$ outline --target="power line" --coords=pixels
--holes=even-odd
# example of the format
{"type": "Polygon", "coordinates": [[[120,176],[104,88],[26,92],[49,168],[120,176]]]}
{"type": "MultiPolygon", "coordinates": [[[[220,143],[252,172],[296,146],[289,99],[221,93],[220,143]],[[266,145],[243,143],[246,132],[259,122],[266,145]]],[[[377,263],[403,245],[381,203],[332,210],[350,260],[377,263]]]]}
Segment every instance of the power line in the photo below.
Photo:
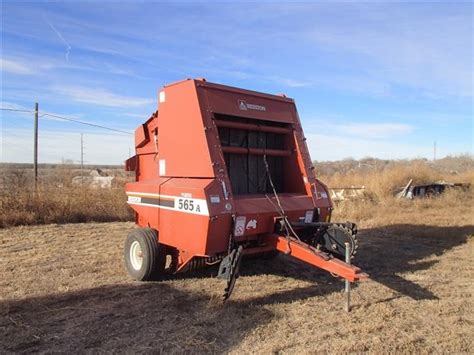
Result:
{"type": "MultiPolygon", "coordinates": [[[[70,118],[49,113],[42,113],[41,112],[40,117],[47,116],[64,120],[80,124],[103,129],[120,133],[129,135],[133,135],[133,133],[117,129],[104,126],[87,122],[82,121],[75,119],[70,118]]],[[[14,109],[4,108],[0,108],[0,110],[5,111],[10,111],[28,113],[35,113],[35,111],[27,110],[14,109]]]]}
{"type": "Polygon", "coordinates": [[[34,113],[35,111],[30,110],[18,109],[4,108],[0,108],[0,110],[5,111],[23,112],[26,113],[34,113]]]}
{"type": "Polygon", "coordinates": [[[121,133],[131,135],[133,135],[133,133],[116,129],[91,123],[78,120],[62,116],[60,116],[48,113],[44,113],[40,116],[47,116],[65,120],[68,121],[77,123],[94,127],[104,129],[121,133]]]}

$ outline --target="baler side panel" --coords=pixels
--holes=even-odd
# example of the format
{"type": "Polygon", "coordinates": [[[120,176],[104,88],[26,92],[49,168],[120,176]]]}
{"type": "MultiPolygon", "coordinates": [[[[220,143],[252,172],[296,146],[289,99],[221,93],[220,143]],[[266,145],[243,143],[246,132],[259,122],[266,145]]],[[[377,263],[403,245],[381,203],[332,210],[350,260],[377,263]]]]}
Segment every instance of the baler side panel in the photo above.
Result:
{"type": "Polygon", "coordinates": [[[158,144],[159,158],[161,162],[161,176],[174,177],[189,177],[210,178],[214,177],[214,173],[201,111],[196,90],[195,81],[189,80],[176,85],[165,87],[162,91],[164,94],[164,101],[160,102],[158,137],[158,144]]]}
{"type": "Polygon", "coordinates": [[[159,226],[160,238],[160,243],[172,246],[180,250],[180,253],[185,253],[188,255],[205,255],[206,251],[206,241],[209,224],[209,219],[207,216],[195,215],[187,215],[185,219],[181,214],[182,212],[178,212],[171,210],[164,209],[160,211],[160,222],[159,226]]]}
{"type": "Polygon", "coordinates": [[[209,224],[210,223],[207,240],[206,255],[213,256],[218,253],[226,252],[228,249],[229,241],[229,237],[232,230],[232,218],[235,208],[234,202],[230,198],[225,199],[223,192],[221,183],[217,180],[215,180],[205,188],[205,192],[208,199],[209,215],[210,215],[209,224]]]}
{"type": "MultiPolygon", "coordinates": [[[[150,227],[159,230],[160,201],[159,200],[159,186],[167,180],[164,178],[151,179],[151,180],[135,182],[126,184],[127,201],[130,206],[137,214],[136,223],[142,227],[150,227]]],[[[139,157],[143,159],[143,156],[139,157]]]]}
{"type": "Polygon", "coordinates": [[[168,244],[186,252],[187,256],[198,255],[202,256],[227,251],[228,237],[230,228],[231,214],[223,212],[220,208],[215,208],[216,204],[224,209],[223,197],[219,187],[213,179],[198,179],[172,178],[161,185],[160,192],[161,196],[175,196],[175,201],[173,209],[167,208],[160,211],[159,231],[163,238],[159,241],[168,244]],[[210,202],[210,196],[218,197],[222,203],[214,204],[210,202]],[[200,211],[196,210],[199,205],[200,211]]]}
{"type": "Polygon", "coordinates": [[[144,154],[137,155],[138,159],[137,161],[136,180],[139,181],[145,181],[159,178],[158,173],[158,156],[154,153],[150,153],[144,154]]]}
{"type": "Polygon", "coordinates": [[[231,234],[232,230],[232,214],[222,214],[214,218],[210,219],[210,223],[209,228],[207,241],[206,250],[205,254],[209,256],[214,256],[217,254],[226,252],[228,250],[229,242],[229,238],[231,234]]]}

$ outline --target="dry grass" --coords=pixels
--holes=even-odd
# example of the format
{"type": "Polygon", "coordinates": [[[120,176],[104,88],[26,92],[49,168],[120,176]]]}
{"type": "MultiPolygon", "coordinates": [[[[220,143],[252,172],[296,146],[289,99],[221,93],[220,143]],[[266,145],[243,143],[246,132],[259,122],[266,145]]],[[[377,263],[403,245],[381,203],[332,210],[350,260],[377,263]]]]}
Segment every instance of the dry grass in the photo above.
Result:
{"type": "MultiPolygon", "coordinates": [[[[128,221],[133,220],[133,213],[127,206],[123,186],[130,177],[125,175],[122,169],[106,169],[109,174],[116,177],[113,189],[98,189],[71,185],[71,179],[79,174],[80,170],[69,165],[60,165],[42,169],[38,191],[34,192],[31,170],[14,167],[3,169],[2,174],[0,202],[0,228],[17,225],[30,225],[35,224],[128,221]]],[[[474,187],[474,160],[468,156],[441,159],[434,164],[425,160],[403,161],[386,161],[367,159],[359,162],[352,160],[337,162],[316,164],[319,178],[331,187],[356,186],[364,186],[368,189],[365,201],[353,204],[349,208],[341,204],[339,209],[347,217],[357,221],[367,216],[366,204],[379,205],[393,205],[402,208],[404,203],[393,199],[394,191],[404,186],[410,179],[414,179],[414,183],[432,182],[438,180],[445,180],[453,182],[470,182],[474,187]]],[[[454,203],[459,196],[453,194],[454,203]]]]}
{"type": "Polygon", "coordinates": [[[2,195],[1,202],[2,215],[0,219],[0,226],[24,225],[58,223],[72,223],[98,221],[104,222],[109,221],[125,221],[133,219],[133,215],[128,207],[124,202],[126,197],[123,189],[66,188],[54,189],[40,187],[37,192],[30,190],[9,190],[2,195]]]}
{"type": "Polygon", "coordinates": [[[167,281],[155,283],[139,283],[130,281],[122,264],[122,245],[124,237],[133,227],[132,223],[101,223],[54,225],[9,228],[0,231],[3,276],[0,282],[0,352],[60,351],[165,352],[247,353],[344,352],[426,352],[472,353],[473,313],[472,294],[474,231],[469,211],[446,218],[451,212],[439,201],[430,201],[422,208],[407,205],[407,211],[388,223],[383,222],[393,210],[387,207],[370,208],[371,219],[357,221],[365,227],[360,231],[360,246],[357,264],[371,274],[371,280],[357,285],[353,293],[353,311],[347,315],[343,310],[343,283],[325,273],[280,255],[274,261],[244,260],[242,273],[231,300],[223,307],[218,300],[223,291],[224,283],[215,278],[216,269],[212,268],[167,281]]]}
{"type": "Polygon", "coordinates": [[[50,168],[47,176],[41,176],[37,189],[35,190],[31,174],[23,169],[11,169],[3,172],[3,178],[0,199],[0,228],[9,226],[56,223],[75,223],[96,221],[100,222],[117,221],[129,221],[133,219],[133,214],[125,202],[126,198],[123,187],[125,182],[124,178],[116,178],[112,189],[105,189],[93,188],[86,186],[75,186],[71,183],[73,176],[77,176],[78,171],[68,167],[50,168]]]}
{"type": "MultiPolygon", "coordinates": [[[[134,223],[99,223],[52,225],[7,228],[0,231],[0,267],[3,271],[0,281],[0,352],[84,352],[247,353],[333,353],[361,352],[380,353],[474,353],[473,289],[474,267],[472,260],[474,244],[473,195],[451,191],[437,198],[413,201],[398,201],[388,196],[384,186],[375,201],[350,202],[336,207],[335,217],[340,220],[353,220],[361,226],[359,235],[360,247],[356,264],[371,275],[371,280],[357,285],[352,293],[353,307],[351,314],[343,312],[343,283],[324,272],[307,266],[282,255],[272,261],[244,260],[242,273],[232,297],[224,307],[219,301],[224,286],[223,281],[215,278],[216,268],[211,268],[158,283],[139,283],[130,281],[122,265],[122,242],[134,223]]],[[[407,177],[403,173],[393,186],[407,177]]]]}
{"type": "Polygon", "coordinates": [[[330,187],[349,187],[353,186],[366,188],[365,198],[348,202],[339,202],[334,215],[334,219],[344,219],[363,222],[367,226],[383,223],[400,223],[413,220],[413,210],[420,213],[431,208],[445,209],[450,211],[450,213],[440,217],[443,224],[449,224],[453,214],[463,215],[472,210],[472,197],[474,185],[474,160],[464,157],[460,160],[453,158],[454,162],[449,160],[444,160],[435,164],[422,160],[394,162],[392,161],[382,165],[367,167],[355,165],[339,166],[340,171],[327,175],[327,166],[323,166],[322,173],[318,177],[330,187]],[[410,179],[413,179],[413,184],[419,184],[435,182],[441,180],[452,182],[463,182],[471,184],[471,190],[466,192],[455,189],[447,190],[442,196],[425,199],[417,199],[410,201],[397,199],[394,195],[405,186],[410,179]],[[383,215],[373,214],[373,209],[381,209],[387,212],[383,215]],[[455,174],[453,174],[453,167],[458,167],[455,174]]]}
{"type": "Polygon", "coordinates": [[[323,168],[317,176],[330,187],[335,187],[365,186],[369,193],[378,200],[391,199],[396,191],[404,187],[410,179],[413,179],[413,184],[419,184],[435,182],[441,180],[445,180],[451,182],[466,182],[474,185],[474,159],[472,167],[459,172],[453,173],[453,170],[443,169],[436,164],[420,160],[406,162],[392,162],[384,166],[373,166],[369,168],[364,166],[345,169],[329,174],[323,168]]]}
{"type": "Polygon", "coordinates": [[[376,200],[366,199],[344,202],[340,202],[336,207],[333,215],[333,219],[338,220],[346,220],[355,221],[363,227],[369,227],[382,224],[409,223],[415,222],[419,223],[425,221],[426,224],[456,225],[459,216],[464,216],[464,223],[469,224],[474,224],[473,197],[473,191],[466,192],[455,190],[448,190],[441,196],[432,198],[409,200],[387,197],[382,200],[376,200]],[[383,213],[373,213],[378,210],[385,212],[383,213]],[[445,215],[436,211],[446,211],[445,215]],[[432,219],[435,213],[436,219],[432,219]]]}

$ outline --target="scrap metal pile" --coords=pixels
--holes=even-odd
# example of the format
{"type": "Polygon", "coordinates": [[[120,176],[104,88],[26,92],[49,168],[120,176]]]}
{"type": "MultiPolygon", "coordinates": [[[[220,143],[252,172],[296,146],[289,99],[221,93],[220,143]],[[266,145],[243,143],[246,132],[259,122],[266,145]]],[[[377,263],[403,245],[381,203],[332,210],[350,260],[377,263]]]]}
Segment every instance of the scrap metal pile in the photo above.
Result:
{"type": "Polygon", "coordinates": [[[411,199],[419,197],[421,198],[426,197],[433,197],[439,195],[443,193],[448,189],[459,189],[463,191],[468,191],[470,187],[470,183],[452,183],[444,181],[440,181],[426,184],[418,184],[414,185],[412,178],[403,189],[395,195],[398,198],[402,198],[411,199]]]}

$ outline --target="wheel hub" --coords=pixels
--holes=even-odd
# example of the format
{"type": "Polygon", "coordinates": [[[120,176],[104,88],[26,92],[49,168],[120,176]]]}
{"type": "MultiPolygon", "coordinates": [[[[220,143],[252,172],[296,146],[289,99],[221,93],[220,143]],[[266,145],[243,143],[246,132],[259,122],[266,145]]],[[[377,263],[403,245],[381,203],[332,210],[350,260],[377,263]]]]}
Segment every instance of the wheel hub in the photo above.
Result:
{"type": "Polygon", "coordinates": [[[136,240],[132,242],[130,249],[130,260],[132,267],[136,270],[140,270],[142,266],[143,262],[143,252],[140,245],[138,241],[136,241],[136,240]]]}

